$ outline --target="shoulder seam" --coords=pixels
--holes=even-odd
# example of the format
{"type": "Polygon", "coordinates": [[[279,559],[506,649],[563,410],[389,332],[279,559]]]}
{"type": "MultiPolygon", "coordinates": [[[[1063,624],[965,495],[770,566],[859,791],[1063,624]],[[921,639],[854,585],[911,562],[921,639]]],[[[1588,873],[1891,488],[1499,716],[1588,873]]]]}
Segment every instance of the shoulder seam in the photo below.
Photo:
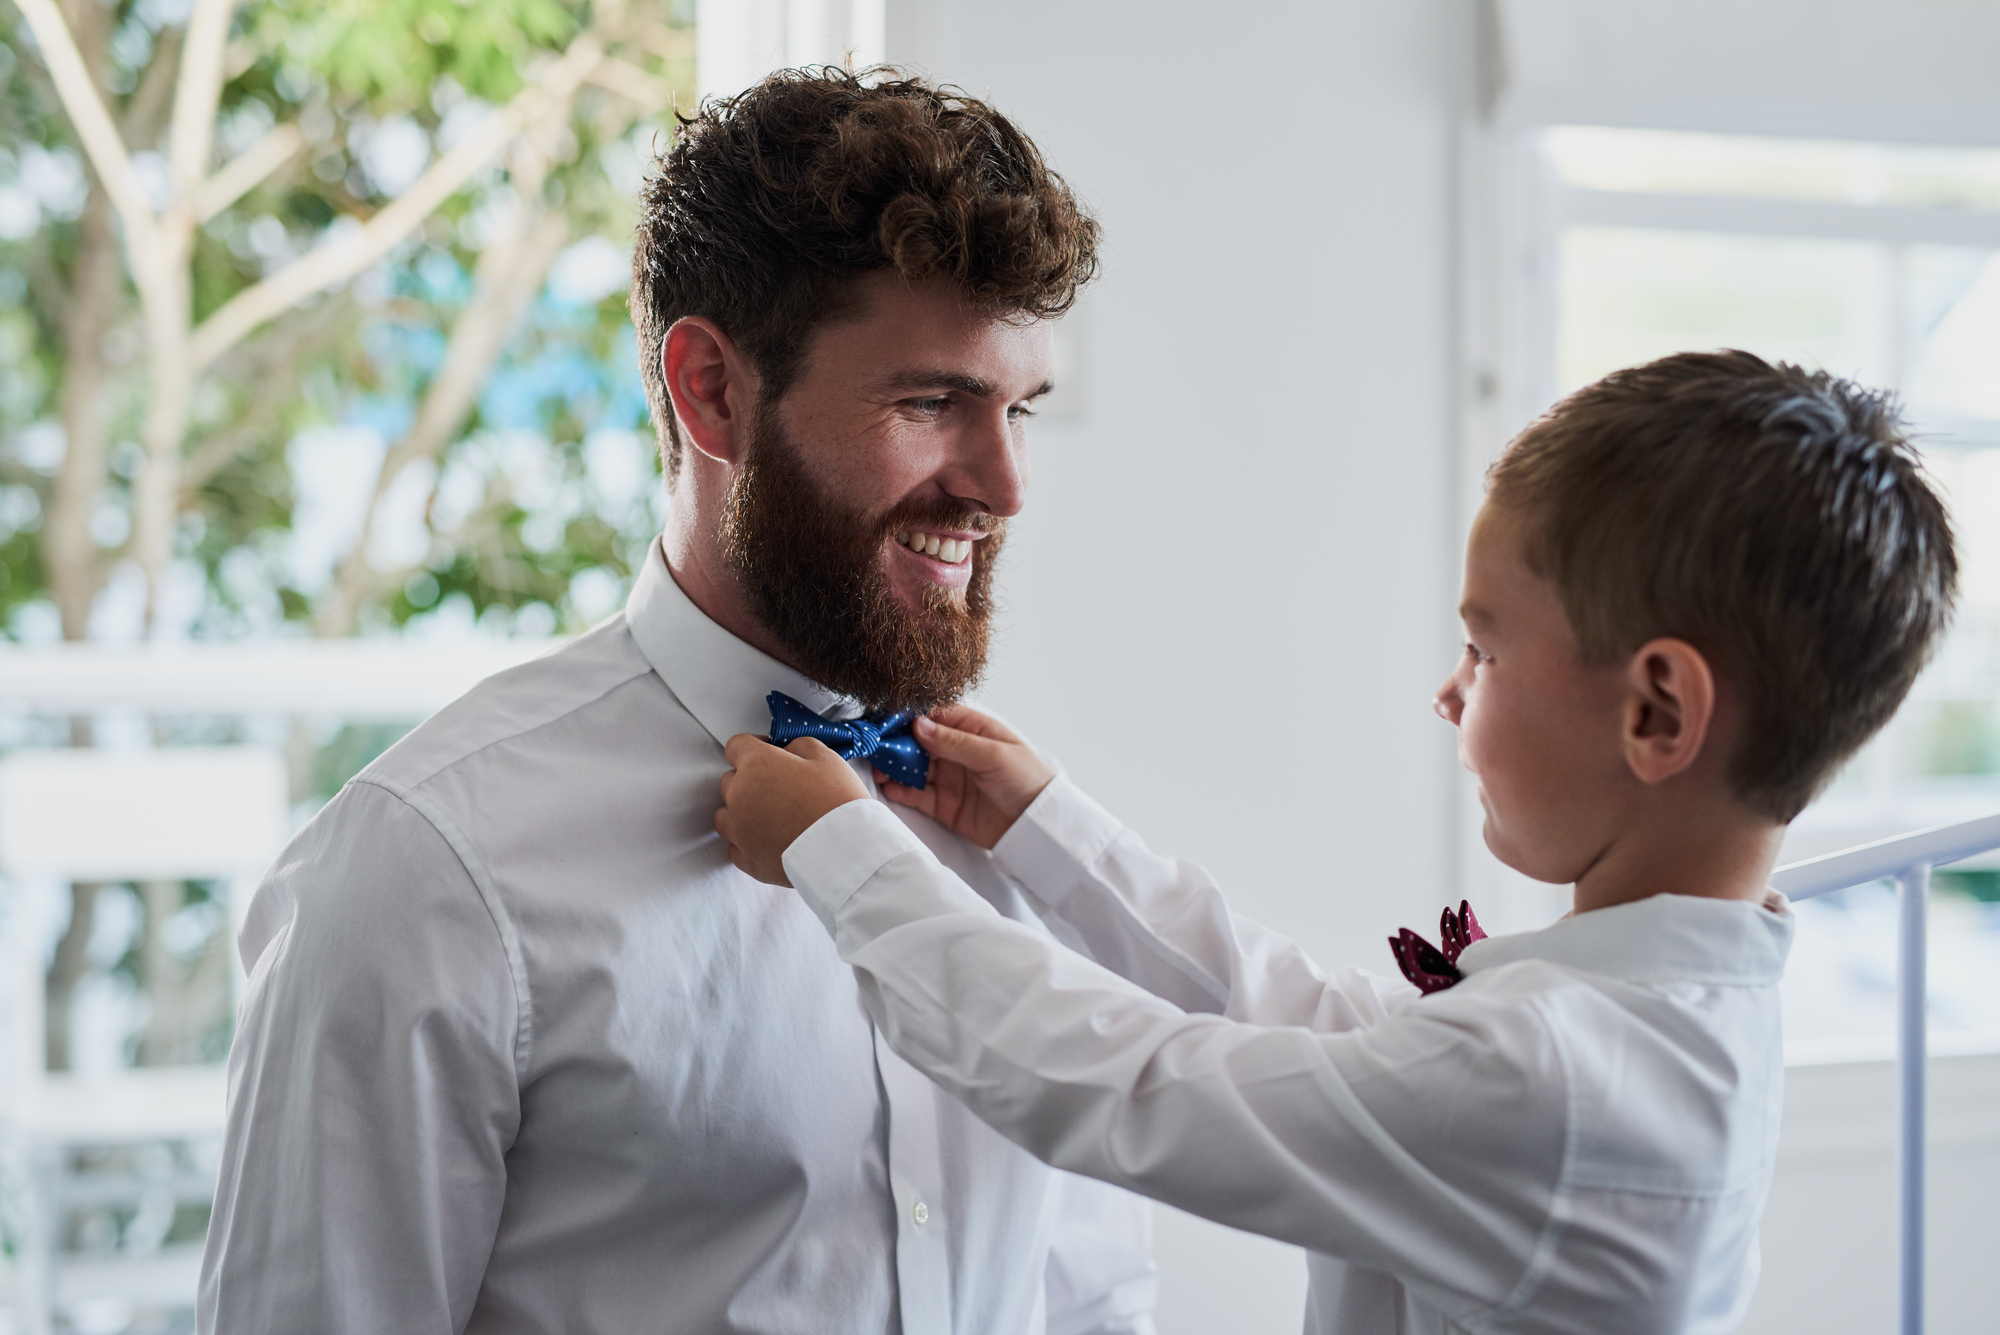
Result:
{"type": "Polygon", "coordinates": [[[513,1052],[517,1084],[525,1079],[532,1048],[534,1014],[532,997],[518,930],[475,846],[449,815],[414,791],[405,794],[373,777],[359,776],[349,782],[377,788],[424,819],[452,850],[480,896],[495,927],[508,968],[516,999],[516,1033],[513,1052]]]}
{"type": "MultiPolygon", "coordinates": [[[[412,791],[428,783],[446,770],[473,758],[492,748],[523,737],[560,722],[577,712],[596,703],[615,690],[655,671],[642,655],[635,670],[610,683],[600,690],[557,714],[533,724],[488,740],[473,748],[454,755],[421,775],[406,782],[364,772],[367,781],[407,801],[406,791],[412,791]]],[[[361,775],[354,781],[363,781],[361,775]]]]}

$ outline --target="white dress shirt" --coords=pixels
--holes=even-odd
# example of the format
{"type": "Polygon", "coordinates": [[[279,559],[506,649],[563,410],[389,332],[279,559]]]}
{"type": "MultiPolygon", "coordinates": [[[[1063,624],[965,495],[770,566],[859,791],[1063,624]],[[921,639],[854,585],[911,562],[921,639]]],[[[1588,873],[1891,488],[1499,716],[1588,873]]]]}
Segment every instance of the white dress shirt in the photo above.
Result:
{"type": "MultiPolygon", "coordinates": [[[[879,1042],[847,969],[797,896],[737,873],[711,826],[727,737],[769,729],[764,695],[776,688],[822,711],[842,703],[720,628],[691,604],[666,571],[656,542],[624,613],[546,657],[492,678],[418,728],[357,777],[297,836],[255,895],[240,942],[248,977],[230,1061],[230,1121],[200,1294],[200,1329],[220,1335],[638,1335],[642,1332],[902,1335],[1027,1335],[1150,1331],[1149,1205],[1123,1192],[1049,1169],[990,1130],[879,1042]]],[[[1015,920],[1037,919],[982,851],[911,815],[912,836],[1015,920]]]]}
{"type": "Polygon", "coordinates": [[[1201,870],[1156,856],[1065,779],[1055,780],[1000,842],[994,856],[1105,968],[997,916],[876,803],[851,802],[820,820],[787,850],[783,863],[862,980],[862,994],[892,1045],[1002,1131],[1052,1164],[1134,1189],[1196,1214],[1308,1248],[1310,1333],[1494,1331],[1621,1335],[1733,1331],[1744,1315],[1757,1275],[1756,1233],[1773,1165],[1783,1079],[1777,986],[1794,924],[1781,896],[1760,905],[1670,894],[1573,916],[1541,931],[1479,941],[1460,957],[1464,980],[1435,996],[1351,970],[1325,976],[1292,944],[1231,913],[1201,870]]]}

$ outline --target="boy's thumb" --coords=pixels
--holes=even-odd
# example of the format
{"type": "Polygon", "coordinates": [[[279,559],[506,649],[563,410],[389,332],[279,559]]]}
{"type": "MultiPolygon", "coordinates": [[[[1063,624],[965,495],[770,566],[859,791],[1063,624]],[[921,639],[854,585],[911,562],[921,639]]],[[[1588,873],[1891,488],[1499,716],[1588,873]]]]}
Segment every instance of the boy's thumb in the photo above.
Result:
{"type": "Polygon", "coordinates": [[[938,758],[953,762],[975,771],[991,767],[998,759],[998,750],[1002,743],[938,723],[924,715],[916,721],[914,729],[919,741],[929,753],[938,758]]]}

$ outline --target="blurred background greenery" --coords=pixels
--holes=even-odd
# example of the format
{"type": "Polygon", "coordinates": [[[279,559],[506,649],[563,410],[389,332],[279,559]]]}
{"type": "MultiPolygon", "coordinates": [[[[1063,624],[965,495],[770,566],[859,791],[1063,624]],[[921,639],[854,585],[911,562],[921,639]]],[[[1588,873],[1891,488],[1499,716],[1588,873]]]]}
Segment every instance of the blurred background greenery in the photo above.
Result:
{"type": "MultiPolygon", "coordinates": [[[[379,259],[275,312],[189,377],[184,429],[164,444],[146,421],[160,336],[134,277],[131,237],[21,10],[0,7],[0,591],[0,633],[15,641],[474,631],[541,635],[578,628],[611,612],[657,521],[656,465],[624,301],[636,191],[693,92],[692,3],[627,9],[542,0],[252,0],[228,18],[207,171],[260,155],[281,159],[246,191],[192,227],[184,268],[193,344],[218,310],[291,280],[383,218],[391,201],[417,188],[586,38],[606,52],[587,78],[552,99],[416,218],[379,259]],[[144,482],[172,481],[149,552],[144,482]]],[[[171,163],[191,0],[76,0],[62,17],[129,154],[132,176],[163,219],[191,195],[171,163]]]]}

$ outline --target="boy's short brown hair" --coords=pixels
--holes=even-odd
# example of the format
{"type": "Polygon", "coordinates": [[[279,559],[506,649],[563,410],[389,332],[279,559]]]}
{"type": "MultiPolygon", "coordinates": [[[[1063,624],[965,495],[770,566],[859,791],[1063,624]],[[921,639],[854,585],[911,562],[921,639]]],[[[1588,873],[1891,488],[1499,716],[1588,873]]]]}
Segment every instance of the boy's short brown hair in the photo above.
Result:
{"type": "Polygon", "coordinates": [[[1795,817],[1840,765],[1895,712],[1949,621],[1958,577],[1950,525],[1892,399],[1828,374],[1727,351],[1675,355],[1610,375],[1563,400],[1519,436],[1488,471],[1488,496],[1525,520],[1526,563],[1554,585],[1582,651],[1590,661],[1615,661],[1656,636],[1680,637],[1698,648],[1746,705],[1747,730],[1728,772],[1737,797],[1779,824],[1795,817]]]}
{"type": "Polygon", "coordinates": [[[766,401],[778,399],[797,377],[814,330],[844,312],[860,274],[890,267],[913,282],[942,277],[996,314],[1048,318],[1063,313],[1097,270],[1098,226],[1025,134],[980,100],[881,68],[858,74],[831,67],[778,71],[737,97],[705,100],[695,117],[680,119],[680,134],[642,193],[631,304],[643,373],[669,480],[679,471],[680,443],[659,362],[665,333],[682,316],[705,316],[728,333],[759,373],[766,401]]]}

